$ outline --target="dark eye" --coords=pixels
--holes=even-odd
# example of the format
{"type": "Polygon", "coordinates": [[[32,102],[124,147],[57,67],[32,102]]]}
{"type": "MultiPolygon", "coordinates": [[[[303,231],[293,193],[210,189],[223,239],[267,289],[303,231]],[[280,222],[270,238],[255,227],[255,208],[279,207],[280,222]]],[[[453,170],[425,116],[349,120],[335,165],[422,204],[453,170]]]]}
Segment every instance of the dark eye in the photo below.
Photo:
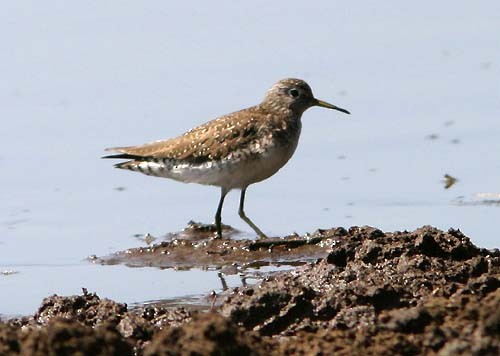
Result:
{"type": "Polygon", "coordinates": [[[297,98],[300,94],[300,92],[296,89],[290,89],[289,91],[289,95],[294,98],[297,98]]]}

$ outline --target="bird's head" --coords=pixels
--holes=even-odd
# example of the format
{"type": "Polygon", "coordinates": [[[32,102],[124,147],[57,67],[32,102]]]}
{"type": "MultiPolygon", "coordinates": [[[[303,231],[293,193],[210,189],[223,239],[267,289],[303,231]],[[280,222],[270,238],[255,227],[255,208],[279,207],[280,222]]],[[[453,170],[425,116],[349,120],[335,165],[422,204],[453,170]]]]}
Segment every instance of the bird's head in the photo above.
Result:
{"type": "Polygon", "coordinates": [[[300,79],[289,78],[281,80],[273,85],[267,92],[265,97],[261,105],[277,110],[287,109],[299,114],[301,114],[310,107],[317,106],[337,110],[345,113],[350,114],[347,110],[338,107],[321,100],[315,98],[309,85],[304,81],[300,79]]]}

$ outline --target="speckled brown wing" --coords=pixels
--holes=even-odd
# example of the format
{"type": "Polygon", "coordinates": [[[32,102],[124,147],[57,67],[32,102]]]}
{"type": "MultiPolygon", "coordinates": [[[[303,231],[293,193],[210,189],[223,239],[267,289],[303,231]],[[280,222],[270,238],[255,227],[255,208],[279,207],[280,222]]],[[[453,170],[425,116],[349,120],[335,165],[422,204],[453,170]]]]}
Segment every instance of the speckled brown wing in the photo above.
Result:
{"type": "Polygon", "coordinates": [[[158,141],[138,146],[122,147],[117,147],[106,149],[110,151],[120,152],[126,154],[121,157],[117,154],[114,158],[132,158],[136,160],[140,158],[149,159],[173,159],[193,163],[200,163],[210,160],[216,160],[224,158],[231,151],[237,148],[244,148],[254,140],[257,133],[262,126],[262,122],[266,114],[256,107],[251,107],[216,119],[192,129],[179,137],[162,141],[158,141]]]}

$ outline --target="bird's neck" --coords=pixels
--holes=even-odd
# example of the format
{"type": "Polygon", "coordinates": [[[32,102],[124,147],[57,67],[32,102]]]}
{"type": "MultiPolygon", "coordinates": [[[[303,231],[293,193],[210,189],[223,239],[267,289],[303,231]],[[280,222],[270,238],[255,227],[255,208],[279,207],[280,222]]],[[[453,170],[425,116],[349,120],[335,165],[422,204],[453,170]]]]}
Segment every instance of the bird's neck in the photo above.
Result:
{"type": "Polygon", "coordinates": [[[300,135],[301,127],[301,117],[302,113],[298,113],[288,108],[272,106],[260,106],[258,111],[265,113],[266,120],[265,121],[264,128],[273,134],[271,135],[277,139],[283,138],[284,142],[287,142],[291,136],[296,136],[300,135]]]}
{"type": "Polygon", "coordinates": [[[289,122],[290,121],[300,121],[303,111],[298,111],[288,107],[272,102],[264,102],[259,105],[259,109],[267,114],[271,122],[277,125],[283,121],[289,122]]]}

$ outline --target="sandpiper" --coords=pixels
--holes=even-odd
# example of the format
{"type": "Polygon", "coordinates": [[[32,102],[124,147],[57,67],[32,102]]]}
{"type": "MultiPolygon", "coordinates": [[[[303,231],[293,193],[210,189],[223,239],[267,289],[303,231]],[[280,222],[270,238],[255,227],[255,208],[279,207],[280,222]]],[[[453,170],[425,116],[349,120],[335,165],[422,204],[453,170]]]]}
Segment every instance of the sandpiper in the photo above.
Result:
{"type": "Polygon", "coordinates": [[[239,216],[261,237],[267,237],[246,215],[244,211],[245,194],[249,185],[263,180],[275,174],[292,156],[297,146],[301,130],[301,116],[306,109],[316,106],[337,110],[349,114],[346,110],[315,98],[309,85],[303,80],[290,78],[279,81],[268,90],[262,102],[258,105],[220,117],[192,129],[177,138],[157,141],[138,146],[116,147],[105,149],[121,153],[103,157],[108,158],[127,159],[128,161],[116,164],[116,168],[131,170],[154,176],[169,178],[183,182],[217,186],[222,189],[215,219],[218,238],[222,238],[221,216],[224,199],[229,191],[240,188],[239,216]]]}

